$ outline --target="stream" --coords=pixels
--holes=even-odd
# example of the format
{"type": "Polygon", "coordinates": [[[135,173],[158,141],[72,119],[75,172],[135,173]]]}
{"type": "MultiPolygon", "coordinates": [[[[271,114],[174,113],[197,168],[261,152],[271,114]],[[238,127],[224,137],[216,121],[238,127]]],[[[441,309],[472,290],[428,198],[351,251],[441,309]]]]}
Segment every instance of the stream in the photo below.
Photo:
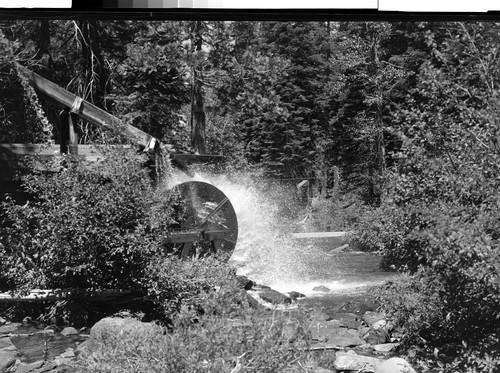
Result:
{"type": "Polygon", "coordinates": [[[290,217],[282,217],[283,205],[293,203],[292,198],[281,190],[263,190],[258,180],[250,176],[240,175],[236,178],[230,178],[225,175],[206,175],[196,174],[194,180],[207,182],[217,187],[229,198],[238,218],[238,238],[236,247],[230,262],[238,268],[238,274],[246,276],[259,284],[268,286],[283,293],[293,291],[299,292],[311,299],[321,298],[325,301],[343,295],[354,295],[367,290],[372,286],[381,284],[396,277],[395,273],[387,272],[380,269],[381,257],[370,253],[334,250],[347,243],[344,238],[340,237],[316,240],[312,239],[294,239],[291,234],[305,228],[293,223],[288,224],[290,217]],[[319,292],[312,289],[319,286],[328,287],[328,292],[319,292]]]}

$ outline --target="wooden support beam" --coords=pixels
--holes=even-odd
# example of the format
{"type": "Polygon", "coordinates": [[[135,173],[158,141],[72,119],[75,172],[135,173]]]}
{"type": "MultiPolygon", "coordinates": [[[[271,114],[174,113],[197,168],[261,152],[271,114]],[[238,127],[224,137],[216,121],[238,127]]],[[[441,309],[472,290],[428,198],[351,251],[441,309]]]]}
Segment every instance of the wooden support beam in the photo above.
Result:
{"type": "Polygon", "coordinates": [[[296,233],[292,233],[292,237],[296,239],[305,239],[324,238],[343,237],[347,235],[347,234],[351,232],[344,231],[340,231],[342,232],[312,232],[296,233]]]}
{"type": "Polygon", "coordinates": [[[61,87],[26,68],[20,67],[20,71],[27,77],[29,82],[37,91],[45,96],[58,105],[63,107],[78,115],[82,119],[98,126],[116,131],[123,134],[133,142],[147,150],[153,150],[153,148],[160,148],[160,143],[156,138],[133,126],[124,123],[116,117],[61,87]]]}
{"type": "Polygon", "coordinates": [[[185,231],[172,233],[169,237],[164,240],[164,244],[171,243],[183,243],[203,241],[212,241],[223,240],[225,236],[229,235],[229,230],[221,230],[217,231],[185,231]]]}
{"type": "Polygon", "coordinates": [[[65,154],[78,155],[78,140],[76,132],[74,127],[76,122],[76,115],[69,112],[69,110],[65,110],[60,116],[60,131],[61,135],[60,144],[60,153],[65,154]]]}

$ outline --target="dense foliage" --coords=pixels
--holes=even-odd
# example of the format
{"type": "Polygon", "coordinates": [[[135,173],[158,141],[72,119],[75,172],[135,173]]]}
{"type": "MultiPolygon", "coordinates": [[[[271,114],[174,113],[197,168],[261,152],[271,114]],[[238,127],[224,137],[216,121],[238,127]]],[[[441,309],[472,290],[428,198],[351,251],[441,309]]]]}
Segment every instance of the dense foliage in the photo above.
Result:
{"type": "MultiPolygon", "coordinates": [[[[98,167],[88,163],[74,162],[68,156],[60,165],[48,163],[42,169],[24,177],[23,186],[30,199],[25,205],[19,205],[8,199],[3,206],[4,213],[0,237],[1,277],[10,289],[59,288],[108,289],[138,289],[148,257],[158,249],[158,232],[147,208],[157,198],[143,164],[145,160],[129,151],[114,149],[98,167]]],[[[169,206],[165,205],[161,216],[154,217],[166,225],[171,219],[169,206]]]]}

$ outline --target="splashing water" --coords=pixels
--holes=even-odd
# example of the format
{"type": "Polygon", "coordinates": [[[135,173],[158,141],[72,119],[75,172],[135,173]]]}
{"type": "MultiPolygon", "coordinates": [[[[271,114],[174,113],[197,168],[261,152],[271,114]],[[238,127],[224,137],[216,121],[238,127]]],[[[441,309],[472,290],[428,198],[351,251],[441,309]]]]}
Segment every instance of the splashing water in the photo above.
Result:
{"type": "Polygon", "coordinates": [[[202,181],[210,183],[222,191],[229,199],[237,215],[238,221],[238,238],[236,247],[230,261],[239,268],[238,272],[247,276],[259,283],[271,286],[277,283],[295,280],[297,281],[305,275],[308,270],[304,264],[305,254],[303,248],[296,244],[290,236],[291,232],[283,232],[280,228],[280,219],[278,215],[279,207],[277,201],[264,194],[254,179],[247,176],[240,177],[236,180],[224,175],[197,174],[192,178],[184,174],[175,173],[170,180],[168,186],[170,188],[182,182],[189,181],[202,181]]]}
{"type": "Polygon", "coordinates": [[[312,290],[317,286],[323,285],[335,292],[349,292],[364,286],[387,280],[388,275],[379,269],[379,258],[367,253],[332,255],[311,244],[306,244],[302,241],[293,239],[291,234],[299,229],[280,216],[280,205],[287,200],[279,190],[265,192],[258,180],[250,176],[230,177],[226,175],[203,174],[199,173],[192,177],[179,173],[174,173],[166,186],[170,188],[185,181],[203,181],[211,184],[218,188],[229,198],[238,218],[238,240],[230,262],[238,268],[238,274],[244,275],[260,284],[269,286],[281,292],[298,291],[308,296],[322,294],[312,290]],[[363,267],[364,275],[359,276],[356,271],[363,267]]]}

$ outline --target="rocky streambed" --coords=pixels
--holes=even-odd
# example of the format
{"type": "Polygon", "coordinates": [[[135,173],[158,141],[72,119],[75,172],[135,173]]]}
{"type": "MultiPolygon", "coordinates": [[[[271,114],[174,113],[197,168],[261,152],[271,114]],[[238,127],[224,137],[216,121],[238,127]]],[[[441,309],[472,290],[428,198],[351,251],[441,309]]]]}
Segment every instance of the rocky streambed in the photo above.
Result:
{"type": "MultiPolygon", "coordinates": [[[[407,362],[400,357],[402,353],[399,349],[399,334],[385,314],[377,312],[375,303],[365,293],[354,296],[342,296],[335,301],[331,300],[320,307],[311,307],[306,325],[309,338],[307,349],[330,355],[334,367],[311,366],[308,371],[317,373],[340,372],[364,372],[387,373],[414,372],[407,362]]],[[[128,317],[107,317],[96,323],[90,330],[67,327],[62,329],[35,327],[27,322],[21,323],[9,322],[0,318],[0,373],[17,373],[72,372],[76,371],[75,364],[81,351],[98,348],[99,336],[104,332],[119,335],[132,326],[148,328],[150,324],[128,317]]],[[[282,294],[268,287],[257,285],[245,278],[241,278],[241,286],[248,293],[250,302],[255,307],[283,310],[292,315],[289,326],[291,334],[295,329],[293,323],[293,310],[303,303],[303,307],[308,307],[308,300],[299,293],[282,294]]]]}

